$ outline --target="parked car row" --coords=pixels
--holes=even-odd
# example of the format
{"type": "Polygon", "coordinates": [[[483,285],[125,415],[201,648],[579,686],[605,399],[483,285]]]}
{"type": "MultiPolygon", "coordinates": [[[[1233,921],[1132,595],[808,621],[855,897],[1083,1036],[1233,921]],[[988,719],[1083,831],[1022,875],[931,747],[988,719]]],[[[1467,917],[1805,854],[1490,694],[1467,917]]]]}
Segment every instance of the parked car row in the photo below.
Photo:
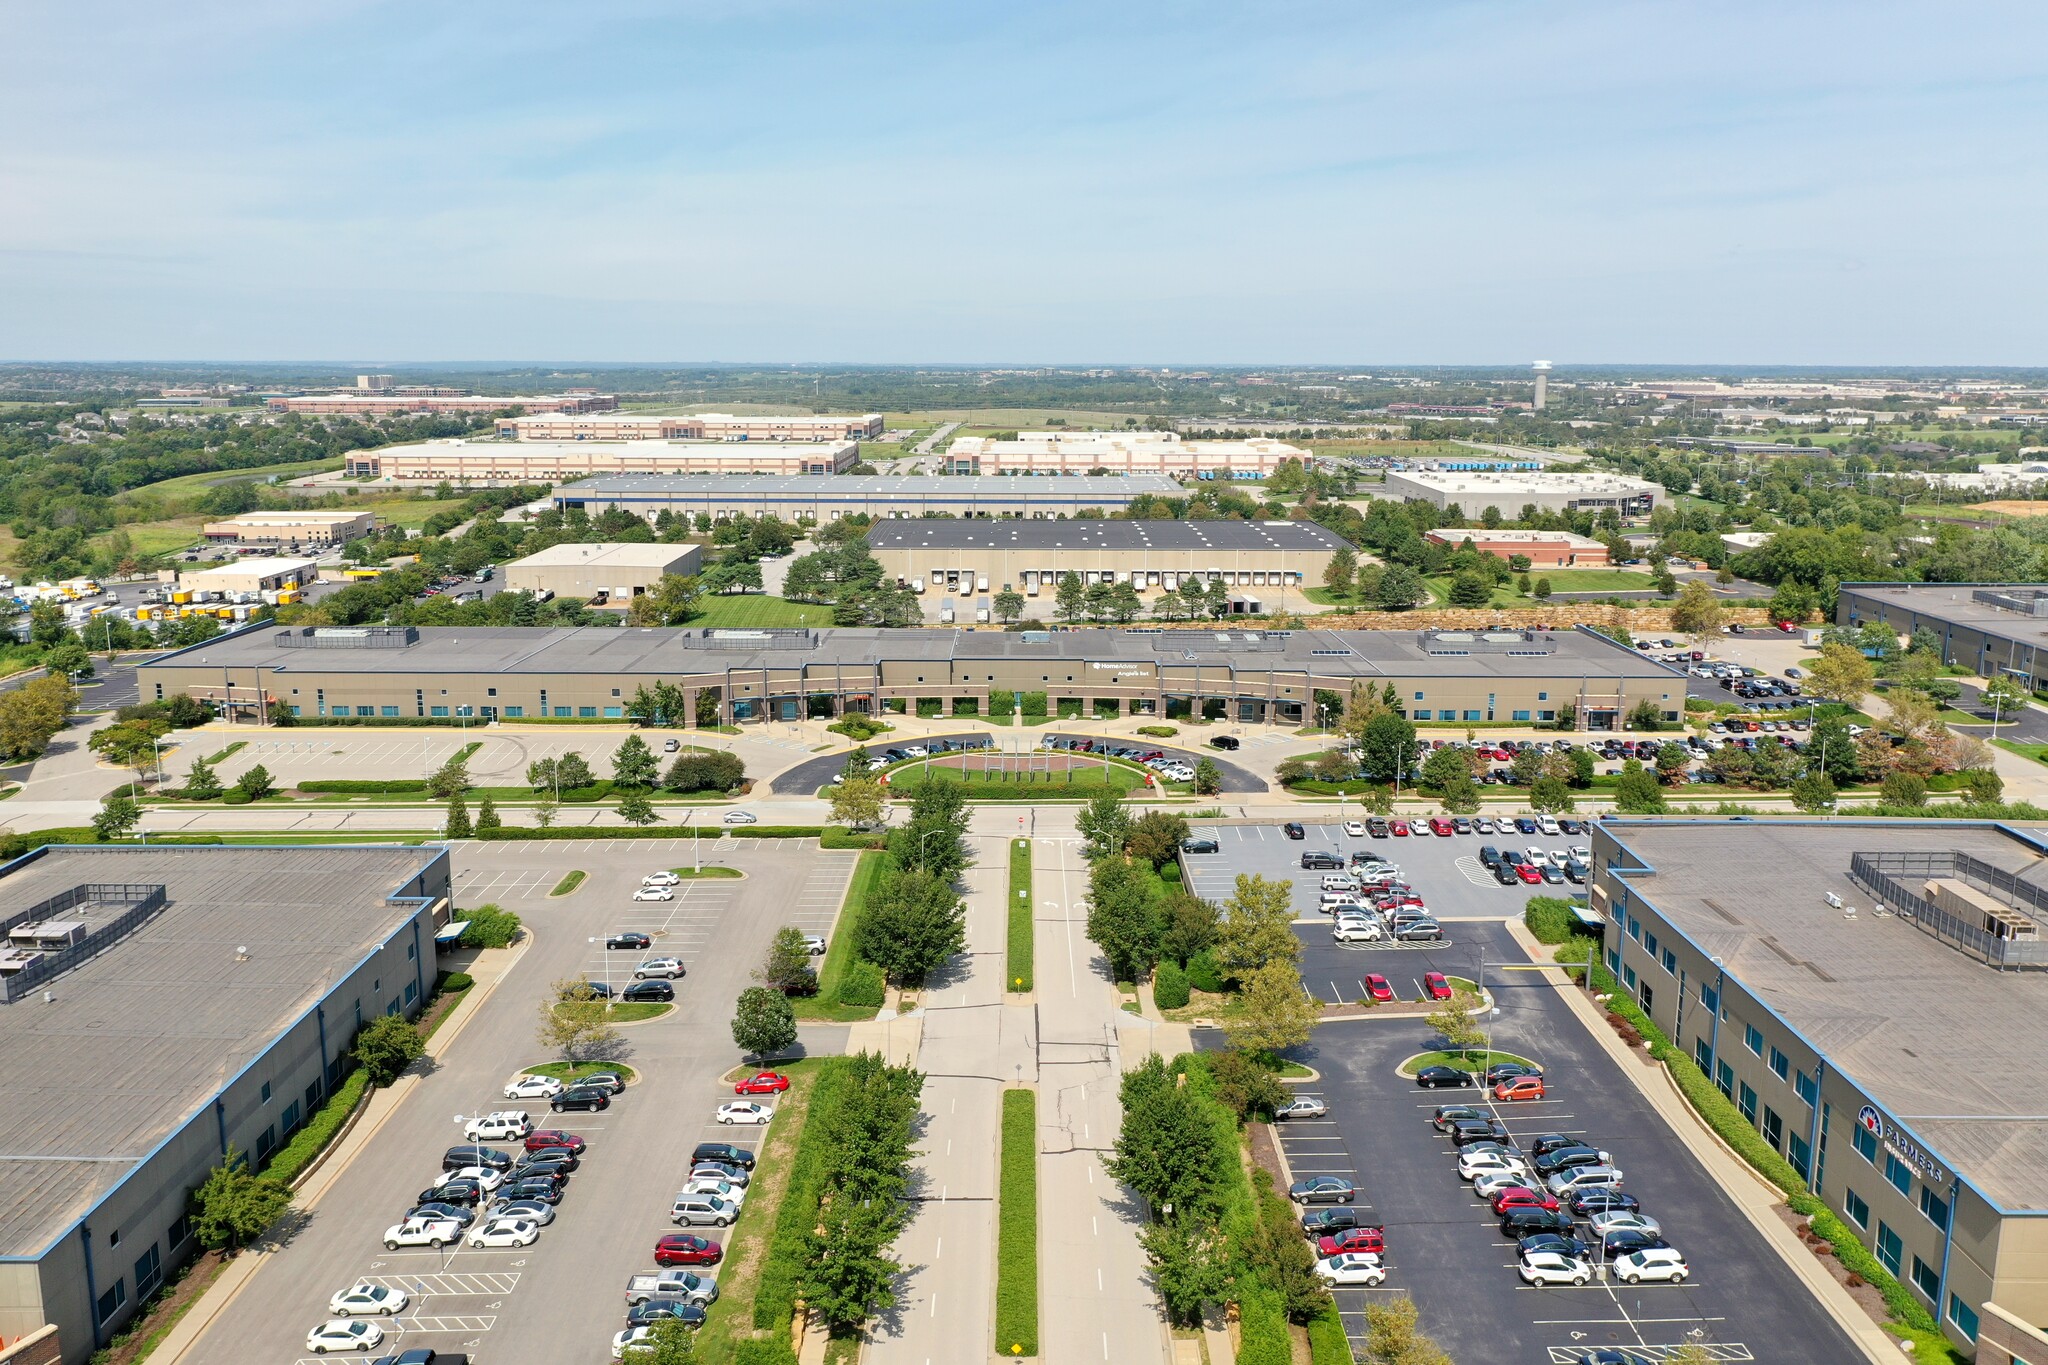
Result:
{"type": "Polygon", "coordinates": [[[1485,845],[1479,851],[1479,860],[1494,876],[1498,884],[1506,886],[1584,884],[1589,876],[1591,850],[1584,846],[1573,846],[1567,849],[1547,849],[1532,845],[1519,850],[1485,845]]]}

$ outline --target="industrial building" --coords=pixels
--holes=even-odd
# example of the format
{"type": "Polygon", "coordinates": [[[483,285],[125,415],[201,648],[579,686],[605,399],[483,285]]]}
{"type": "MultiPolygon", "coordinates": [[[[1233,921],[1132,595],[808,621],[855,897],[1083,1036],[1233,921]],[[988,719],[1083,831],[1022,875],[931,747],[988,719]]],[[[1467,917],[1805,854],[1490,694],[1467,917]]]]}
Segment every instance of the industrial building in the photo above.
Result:
{"type": "Polygon", "coordinates": [[[632,599],[656,585],[664,575],[692,575],[698,573],[703,553],[701,546],[657,543],[563,543],[507,564],[504,569],[506,589],[580,598],[632,599]]]}
{"type": "Polygon", "coordinates": [[[1980,1361],[2048,1360],[2048,1146],[2048,1122],[2029,1084],[2048,1043],[2048,846],[2040,832],[1978,821],[1876,822],[1608,819],[1594,824],[1591,906],[1603,921],[1605,962],[1624,988],[1965,1351],[1981,1345],[1980,1361]]]}
{"type": "Polygon", "coordinates": [[[828,523],[856,513],[878,519],[938,516],[968,518],[1071,518],[1086,512],[1117,513],[1142,493],[1164,497],[1185,496],[1187,491],[1173,479],[1160,475],[1078,476],[1052,480],[981,477],[867,475],[786,476],[703,476],[677,477],[622,475],[583,480],[557,489],[553,496],[555,507],[597,513],[616,506],[652,520],[662,512],[723,520],[736,516],[774,515],[786,521],[828,523]]]}
{"type": "Polygon", "coordinates": [[[1925,627],[1940,635],[1943,663],[1965,665],[1984,678],[2008,673],[2031,687],[2041,687],[2048,661],[2040,652],[2048,648],[2048,585],[1853,583],[1840,585],[1837,601],[1837,622],[1851,627],[1881,622],[1906,637],[1925,627]]]}
{"type": "Polygon", "coordinates": [[[585,393],[536,396],[498,396],[453,394],[437,390],[419,391],[394,390],[386,392],[337,392],[313,395],[277,396],[267,400],[270,411],[317,415],[372,417],[422,413],[479,415],[503,411],[584,413],[609,411],[617,408],[616,396],[585,393]]]}
{"type": "Polygon", "coordinates": [[[83,1362],[125,1327],[171,1271],[197,1252],[187,1201],[231,1151],[261,1166],[307,1122],[351,1067],[348,1052],[359,1027],[382,1014],[416,1014],[436,981],[435,928],[449,896],[449,854],[434,847],[50,847],[0,866],[0,1217],[0,1338],[9,1343],[54,1324],[66,1363],[83,1362]]]}
{"type": "Polygon", "coordinates": [[[630,414],[593,415],[550,413],[501,419],[496,426],[499,437],[521,440],[695,440],[808,442],[877,439],[883,435],[886,426],[882,415],[739,416],[715,413],[661,416],[630,414]]]}
{"type": "Polygon", "coordinates": [[[919,592],[976,596],[1011,590],[1030,598],[1054,595],[1065,574],[1076,574],[1082,584],[1128,583],[1143,596],[1178,590],[1187,579],[1224,583],[1244,611],[1255,612],[1304,607],[1303,587],[1320,585],[1331,558],[1348,544],[1327,529],[1307,521],[1178,520],[976,521],[934,519],[885,522],[872,527],[866,541],[888,577],[919,592]]]}
{"type": "Polygon", "coordinates": [[[945,449],[945,469],[948,474],[1087,474],[1097,471],[1112,474],[1155,474],[1198,479],[1258,479],[1272,475],[1285,459],[1309,462],[1310,452],[1271,438],[1239,440],[1183,440],[1177,433],[1143,430],[1124,431],[1025,431],[1011,438],[958,437],[945,449]]]}
{"type": "Polygon", "coordinates": [[[1489,506],[1511,519],[1530,506],[1547,513],[1614,510],[1624,517],[1648,515],[1668,494],[1661,485],[1632,477],[1598,472],[1560,473],[1547,472],[1463,473],[1440,471],[1388,471],[1383,498],[1423,500],[1440,509],[1455,506],[1468,517],[1480,517],[1489,506]]]}
{"type": "Polygon", "coordinates": [[[807,629],[280,627],[265,624],[150,660],[136,673],[144,701],[183,692],[255,717],[281,705],[299,714],[333,716],[620,719],[639,686],[665,680],[685,690],[691,716],[700,690],[715,689],[720,720],[739,722],[903,708],[928,699],[948,709],[986,706],[991,689],[1040,692],[1134,715],[1195,705],[1240,721],[1301,723],[1320,688],[1346,696],[1354,679],[1392,688],[1411,718],[1511,723],[1551,722],[1570,705],[1581,728],[1611,729],[1644,700],[1675,722],[1683,708],[1685,675],[1591,631],[1357,632],[1206,629],[1030,631],[807,629]]]}
{"type": "Polygon", "coordinates": [[[1464,529],[1444,529],[1427,532],[1425,539],[1457,549],[1469,540],[1476,550],[1508,560],[1518,556],[1527,557],[1533,569],[1608,566],[1610,558],[1606,545],[1601,541],[1565,532],[1472,527],[1464,529]]]}
{"type": "Polygon", "coordinates": [[[554,483],[606,474],[678,475],[719,474],[821,475],[846,472],[858,462],[858,442],[844,440],[809,443],[699,441],[695,442],[475,441],[448,439],[354,451],[346,455],[345,476],[403,483],[505,484],[554,483]]]}
{"type": "Polygon", "coordinates": [[[258,594],[295,588],[315,582],[318,577],[318,566],[315,560],[299,557],[250,556],[211,568],[180,574],[179,588],[198,593],[240,594],[258,594]]]}
{"type": "Polygon", "coordinates": [[[202,535],[208,542],[260,546],[292,551],[332,549],[370,534],[376,526],[373,512],[366,510],[309,510],[253,511],[203,525],[202,535]]]}

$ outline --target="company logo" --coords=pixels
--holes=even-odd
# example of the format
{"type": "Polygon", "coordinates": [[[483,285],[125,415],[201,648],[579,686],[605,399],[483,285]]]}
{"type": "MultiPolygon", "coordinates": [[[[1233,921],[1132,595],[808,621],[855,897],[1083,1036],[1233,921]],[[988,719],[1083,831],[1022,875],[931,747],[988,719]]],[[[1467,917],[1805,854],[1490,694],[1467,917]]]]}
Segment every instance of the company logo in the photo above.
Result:
{"type": "Polygon", "coordinates": [[[1881,1117],[1875,1107],[1866,1104],[1859,1110],[1858,1121],[1863,1128],[1874,1136],[1883,1136],[1883,1125],[1881,1117]]]}
{"type": "Polygon", "coordinates": [[[1857,1121],[1867,1131],[1881,1140],[1888,1150],[1929,1182],[1935,1184],[1946,1183],[1950,1177],[1944,1165],[1895,1125],[1887,1121],[1875,1106],[1866,1104],[1858,1112],[1857,1121]]]}

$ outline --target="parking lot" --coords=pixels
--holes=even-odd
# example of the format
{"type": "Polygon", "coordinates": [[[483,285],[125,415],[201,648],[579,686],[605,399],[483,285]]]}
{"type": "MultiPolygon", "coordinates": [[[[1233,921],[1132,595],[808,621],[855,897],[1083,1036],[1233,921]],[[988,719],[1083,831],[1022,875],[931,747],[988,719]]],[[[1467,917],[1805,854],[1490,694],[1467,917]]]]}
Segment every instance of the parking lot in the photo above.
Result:
{"type": "MultiPolygon", "coordinates": [[[[734,1000],[759,965],[774,931],[787,924],[828,932],[856,858],[802,841],[748,839],[703,844],[703,862],[739,868],[744,877],[683,882],[670,902],[633,902],[631,894],[647,871],[692,866],[690,840],[565,841],[543,845],[459,845],[455,855],[458,908],[494,901],[520,913],[536,939],[422,1080],[330,1186],[285,1247],[201,1337],[189,1358],[198,1365],[245,1365],[307,1361],[305,1333],[327,1318],[328,1296],[359,1281],[403,1289],[413,1300],[397,1318],[376,1319],[388,1332],[376,1355],[420,1347],[472,1353],[485,1360],[602,1361],[625,1318],[626,1277],[653,1269],[650,1247],[672,1228],[667,1213],[696,1143],[716,1140],[757,1148],[765,1129],[715,1123],[716,1106],[735,1097],[719,1077],[740,1060],[728,1032],[734,1000]],[[442,1152],[461,1140],[464,1120],[504,1108],[526,1110],[537,1126],[567,1129],[590,1145],[539,1242],[521,1249],[383,1247],[383,1235],[439,1176],[442,1152]],[[506,1101],[501,1088],[520,1068],[551,1059],[533,1039],[538,1005],[556,979],[626,980],[642,955],[675,956],[687,965],[671,1015],[623,1028],[624,1061],[639,1077],[604,1112],[552,1114],[545,1100],[506,1101]],[[655,938],[649,954],[604,951],[602,938],[633,929],[655,938]],[[567,872],[581,869],[587,878],[570,896],[547,896],[567,872]]],[[[723,1243],[726,1230],[701,1229],[723,1243]]],[[[814,1035],[837,1043],[836,1029],[814,1035]]]]}
{"type": "MultiPolygon", "coordinates": [[[[1222,828],[1223,854],[1187,857],[1197,895],[1223,897],[1238,871],[1294,877],[1311,917],[1320,876],[1299,871],[1301,849],[1371,846],[1397,860],[1446,926],[1446,943],[1374,952],[1336,948],[1322,922],[1302,925],[1304,977],[1323,999],[1358,999],[1360,966],[1386,975],[1401,998],[1414,999],[1424,970],[1484,980],[1500,1013],[1488,1022],[1492,1046],[1531,1058],[1543,1067],[1549,1092],[1544,1099],[1490,1105],[1517,1141],[1559,1132],[1612,1152],[1625,1184],[1686,1258],[1691,1274],[1682,1285],[1596,1281],[1583,1287],[1528,1288],[1516,1275],[1517,1250],[1487,1208],[1458,1177],[1452,1145],[1429,1121],[1439,1104],[1484,1102],[1470,1089],[1423,1090],[1396,1073],[1400,1063],[1438,1042],[1419,1016],[1328,1022],[1298,1056],[1322,1075],[1297,1089],[1329,1104],[1327,1119],[1289,1121],[1277,1133],[1295,1178],[1336,1174],[1356,1184],[1361,1221],[1385,1224],[1388,1278],[1379,1289],[1338,1289],[1339,1310],[1354,1341],[1363,1338],[1363,1309],[1371,1293],[1409,1292],[1421,1308],[1425,1326],[1456,1360],[1572,1365],[1602,1346],[1628,1348],[1648,1362],[1697,1341],[1718,1361],[1809,1361],[1854,1359],[1852,1346],[1660,1118],[1548,983],[1531,973],[1503,973],[1502,964],[1527,962],[1501,923],[1539,890],[1558,895],[1576,888],[1503,887],[1468,875],[1478,845],[1507,838],[1354,841],[1334,825],[1309,825],[1307,841],[1286,840],[1277,827],[1222,828]]],[[[1514,845],[1573,842],[1512,835],[1514,845]]]]}

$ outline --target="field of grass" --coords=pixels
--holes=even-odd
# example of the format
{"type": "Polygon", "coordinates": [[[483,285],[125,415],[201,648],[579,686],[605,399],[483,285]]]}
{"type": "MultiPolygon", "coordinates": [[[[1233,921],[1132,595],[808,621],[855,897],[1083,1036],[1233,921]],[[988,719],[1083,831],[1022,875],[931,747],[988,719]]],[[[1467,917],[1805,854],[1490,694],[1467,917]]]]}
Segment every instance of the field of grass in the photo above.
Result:
{"type": "Polygon", "coordinates": [[[604,1072],[616,1074],[629,1083],[635,1079],[637,1074],[632,1067],[616,1063],[589,1062],[574,1064],[566,1062],[551,1062],[525,1068],[523,1074],[549,1076],[569,1084],[588,1075],[604,1072]]]}
{"type": "Polygon", "coordinates": [[[1125,792],[1142,785],[1143,775],[1134,769],[1117,764],[1092,765],[1070,772],[1009,773],[937,768],[922,761],[890,772],[890,786],[899,792],[916,788],[935,771],[965,785],[969,799],[988,799],[1001,796],[1027,798],[1035,794],[1056,798],[1069,788],[1098,789],[1107,784],[1125,792]]]}
{"type": "Polygon", "coordinates": [[[916,426],[930,427],[949,422],[963,422],[970,428],[981,427],[991,431],[1045,426],[1050,419],[1059,418],[1068,429],[1086,429],[1098,427],[1122,427],[1128,418],[1136,416],[1142,420],[1143,413],[1032,408],[1020,409],[978,408],[922,411],[914,413],[885,413],[885,423],[891,429],[916,426]]]}
{"type": "Polygon", "coordinates": [[[568,895],[579,887],[586,878],[586,873],[581,870],[573,870],[565,874],[549,894],[556,897],[568,895]]]}
{"type": "Polygon", "coordinates": [[[672,874],[684,880],[703,879],[739,879],[743,874],[737,869],[725,866],[705,866],[701,868],[681,867],[669,869],[672,874]]]}
{"type": "Polygon", "coordinates": [[[1013,1089],[1002,1092],[995,1353],[1001,1356],[1037,1356],[1039,1303],[1037,1268],[1036,1167],[1036,1094],[1031,1090],[1013,1089]]]}
{"type": "Polygon", "coordinates": [[[274,477],[289,478],[341,469],[343,462],[339,457],[319,460],[238,470],[212,471],[165,480],[124,491],[116,495],[117,499],[146,495],[170,498],[195,495],[225,483],[269,480],[274,477]]]}
{"type": "Polygon", "coordinates": [[[1010,990],[1029,993],[1034,983],[1034,930],[1031,891],[1032,876],[1030,844],[1028,840],[1018,839],[1010,843],[1006,976],[1010,990]]]}
{"type": "Polygon", "coordinates": [[[797,1018],[843,1022],[873,1018],[876,1007],[843,1006],[836,1003],[846,976],[856,960],[855,943],[864,909],[884,869],[887,859],[880,851],[861,854],[823,962],[819,970],[819,990],[815,996],[792,1000],[797,1018]]]}
{"type": "Polygon", "coordinates": [[[794,603],[778,597],[760,594],[710,595],[699,598],[688,625],[695,627],[750,628],[760,627],[827,626],[832,625],[832,608],[828,606],[794,603]]]}
{"type": "Polygon", "coordinates": [[[364,506],[375,513],[379,524],[400,526],[410,529],[420,528],[428,518],[441,511],[451,510],[459,506],[455,502],[431,498],[400,498],[378,501],[365,500],[364,506]]]}
{"type": "MultiPolygon", "coordinates": [[[[1539,578],[1548,578],[1555,593],[1611,593],[1649,591],[1655,586],[1650,574],[1618,569],[1564,569],[1547,571],[1530,570],[1531,585],[1539,578]]],[[[1494,589],[1489,605],[1495,607],[1534,607],[1543,605],[1541,598],[1519,594],[1511,581],[1494,589]]],[[[1448,604],[1451,576],[1435,576],[1424,580],[1438,606],[1448,604]]]]}

